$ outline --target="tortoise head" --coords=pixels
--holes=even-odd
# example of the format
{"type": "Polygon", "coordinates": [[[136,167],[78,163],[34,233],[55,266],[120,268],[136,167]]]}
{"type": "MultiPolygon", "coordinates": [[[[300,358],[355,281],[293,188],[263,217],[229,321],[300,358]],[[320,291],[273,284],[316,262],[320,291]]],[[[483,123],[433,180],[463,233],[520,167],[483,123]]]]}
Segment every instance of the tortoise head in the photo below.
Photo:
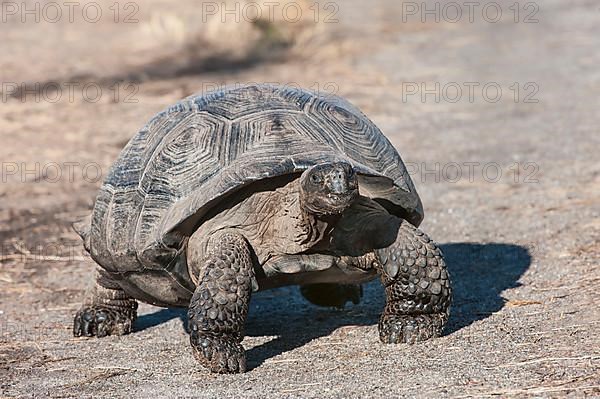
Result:
{"type": "Polygon", "coordinates": [[[323,163],[315,165],[304,171],[300,178],[300,184],[301,188],[300,199],[303,209],[317,216],[334,215],[340,214],[350,206],[358,197],[358,181],[355,171],[351,165],[345,162],[333,162],[329,163],[323,163]]]}

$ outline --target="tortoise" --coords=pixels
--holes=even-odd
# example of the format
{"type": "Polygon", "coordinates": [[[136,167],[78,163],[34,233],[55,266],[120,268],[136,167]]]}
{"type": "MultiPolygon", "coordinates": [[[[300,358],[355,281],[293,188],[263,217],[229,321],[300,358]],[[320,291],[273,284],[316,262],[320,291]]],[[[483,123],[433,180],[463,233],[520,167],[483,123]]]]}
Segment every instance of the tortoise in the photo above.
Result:
{"type": "Polygon", "coordinates": [[[74,319],[74,336],[101,336],[131,333],[136,316],[137,300],[164,307],[188,307],[189,336],[195,359],[212,372],[231,373],[246,371],[246,358],[242,342],[251,293],[284,285],[300,285],[302,294],[310,301],[321,306],[342,306],[348,301],[357,302],[361,295],[360,284],[380,276],[387,300],[378,325],[380,340],[385,343],[413,343],[439,336],[448,318],[452,290],[443,256],[437,245],[418,228],[424,216],[421,201],[398,153],[379,129],[360,111],[342,98],[287,86],[258,84],[230,87],[184,99],[153,117],[127,144],[111,168],[98,194],[90,217],[74,225],[97,267],[94,285],[74,319]]]}

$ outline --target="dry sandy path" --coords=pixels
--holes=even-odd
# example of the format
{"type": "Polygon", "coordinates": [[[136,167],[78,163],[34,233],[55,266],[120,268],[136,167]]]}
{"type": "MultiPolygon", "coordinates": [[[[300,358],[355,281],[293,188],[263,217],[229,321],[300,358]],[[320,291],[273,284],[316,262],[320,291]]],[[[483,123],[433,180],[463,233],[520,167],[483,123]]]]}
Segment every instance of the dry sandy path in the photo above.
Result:
{"type": "MultiPolygon", "coordinates": [[[[474,11],[474,23],[468,22],[468,9],[458,23],[449,23],[452,13],[422,24],[420,15],[403,15],[401,3],[346,1],[338,4],[337,23],[324,24],[327,39],[317,47],[281,61],[149,79],[136,86],[135,102],[114,101],[105,93],[97,103],[86,102],[80,94],[57,102],[9,99],[0,102],[2,181],[0,192],[0,237],[3,259],[0,265],[0,397],[386,397],[525,397],[600,396],[600,161],[600,117],[600,11],[595,1],[549,1],[520,6],[519,22],[515,23],[512,2],[500,2],[504,16],[495,24],[491,8],[484,18],[481,6],[474,11]],[[183,96],[215,84],[259,81],[278,82],[334,91],[352,100],[384,130],[410,166],[427,214],[422,228],[443,246],[455,285],[455,300],[448,330],[442,338],[413,346],[384,346],[378,342],[376,322],[384,299],[377,283],[368,285],[363,303],[340,312],[307,305],[294,287],[260,293],[253,298],[245,342],[251,371],[243,375],[213,376],[199,369],[191,355],[182,321],[186,313],[143,305],[134,335],[96,339],[72,339],[69,325],[88,284],[91,266],[83,256],[69,223],[89,211],[101,176],[128,139],[153,114],[183,96]],[[50,164],[59,164],[62,175],[56,179],[50,164]],[[422,82],[432,92],[421,98],[422,82]],[[523,23],[527,14],[538,23],[523,23]],[[456,86],[463,90],[456,102],[456,86]],[[73,178],[66,174],[72,164],[73,178]]],[[[55,28],[46,24],[4,24],[2,45],[9,56],[0,61],[1,82],[31,82],[87,74],[98,81],[153,61],[152,53],[145,27],[152,15],[151,5],[165,8],[165,1],[151,1],[141,6],[139,25],[114,28],[112,22],[55,28]]],[[[185,12],[184,5],[171,12],[185,12]]]]}

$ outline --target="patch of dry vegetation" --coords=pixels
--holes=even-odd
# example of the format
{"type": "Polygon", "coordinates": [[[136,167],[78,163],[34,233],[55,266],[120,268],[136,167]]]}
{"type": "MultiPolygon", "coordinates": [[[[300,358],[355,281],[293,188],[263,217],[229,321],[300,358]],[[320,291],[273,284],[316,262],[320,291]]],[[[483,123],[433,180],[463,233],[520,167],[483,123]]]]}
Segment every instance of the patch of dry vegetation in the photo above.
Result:
{"type": "Polygon", "coordinates": [[[304,0],[287,0],[277,3],[277,7],[272,6],[273,2],[247,0],[218,3],[217,10],[210,9],[211,15],[203,15],[201,9],[185,14],[175,12],[166,14],[154,15],[142,27],[142,31],[157,41],[160,54],[151,62],[129,75],[128,80],[139,81],[150,79],[177,77],[205,72],[241,69],[253,66],[261,62],[279,61],[291,56],[305,54],[322,39],[324,29],[322,23],[315,16],[312,4],[304,0]],[[286,14],[281,10],[292,9],[296,10],[292,16],[286,14]]]}
{"type": "Polygon", "coordinates": [[[133,63],[130,56],[118,71],[79,70],[76,75],[55,77],[44,82],[25,83],[9,97],[19,98],[37,92],[43,92],[49,95],[62,82],[94,83],[108,88],[118,82],[140,83],[155,80],[164,80],[210,72],[230,72],[256,66],[261,63],[283,61],[293,57],[300,57],[317,53],[316,49],[324,49],[327,37],[322,10],[316,8],[320,4],[303,0],[284,0],[276,2],[248,0],[230,0],[219,2],[200,2],[194,7],[152,7],[150,13],[140,16],[134,32],[124,36],[129,53],[135,55],[133,63]]]}

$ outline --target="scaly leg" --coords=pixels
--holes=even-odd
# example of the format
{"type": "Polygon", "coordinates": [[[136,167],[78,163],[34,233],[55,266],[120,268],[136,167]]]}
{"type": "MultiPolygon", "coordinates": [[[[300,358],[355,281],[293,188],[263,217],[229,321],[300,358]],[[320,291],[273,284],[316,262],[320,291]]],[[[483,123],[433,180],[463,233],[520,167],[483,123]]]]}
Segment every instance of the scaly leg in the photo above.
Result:
{"type": "Polygon", "coordinates": [[[241,344],[244,334],[244,329],[254,277],[253,265],[249,245],[243,236],[236,233],[226,232],[217,237],[212,238],[208,257],[202,260],[188,258],[188,262],[201,262],[198,268],[200,272],[197,287],[191,301],[189,311],[190,340],[196,359],[212,372],[223,373],[245,372],[246,368],[245,350],[241,344]]]}
{"type": "Polygon", "coordinates": [[[92,336],[103,337],[109,335],[123,335],[131,332],[137,315],[137,302],[123,291],[117,283],[109,277],[108,273],[99,268],[96,273],[96,283],[85,299],[82,308],[75,314],[73,332],[74,336],[92,336]]]}
{"type": "Polygon", "coordinates": [[[380,340],[385,343],[413,343],[440,336],[448,318],[451,299],[451,291],[449,278],[441,251],[429,237],[407,222],[402,221],[394,244],[375,251],[378,261],[375,265],[379,272],[386,292],[386,305],[379,323],[380,340]]]}

